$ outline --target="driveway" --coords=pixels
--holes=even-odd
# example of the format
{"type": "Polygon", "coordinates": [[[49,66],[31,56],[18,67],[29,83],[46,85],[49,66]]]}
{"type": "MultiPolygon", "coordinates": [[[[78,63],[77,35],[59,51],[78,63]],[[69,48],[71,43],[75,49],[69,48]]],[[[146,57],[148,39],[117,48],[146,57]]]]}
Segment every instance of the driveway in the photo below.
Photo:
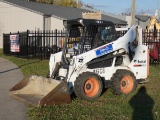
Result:
{"type": "Polygon", "coordinates": [[[0,120],[27,120],[27,116],[26,111],[27,113],[27,107],[24,103],[19,101],[12,98],[8,95],[8,91],[24,77],[22,72],[21,71],[16,65],[9,61],[3,58],[0,58],[0,120]]]}

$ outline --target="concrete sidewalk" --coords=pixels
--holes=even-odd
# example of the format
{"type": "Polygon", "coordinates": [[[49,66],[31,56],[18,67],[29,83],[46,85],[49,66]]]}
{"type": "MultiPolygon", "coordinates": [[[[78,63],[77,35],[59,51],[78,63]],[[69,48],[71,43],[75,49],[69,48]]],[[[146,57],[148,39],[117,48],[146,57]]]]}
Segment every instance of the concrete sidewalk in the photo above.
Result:
{"type": "Polygon", "coordinates": [[[15,85],[24,77],[22,72],[21,71],[16,65],[9,61],[5,59],[1,58],[0,59],[0,120],[27,120],[27,116],[26,111],[27,113],[27,107],[24,103],[19,101],[12,98],[8,95],[8,91],[15,85]]]}

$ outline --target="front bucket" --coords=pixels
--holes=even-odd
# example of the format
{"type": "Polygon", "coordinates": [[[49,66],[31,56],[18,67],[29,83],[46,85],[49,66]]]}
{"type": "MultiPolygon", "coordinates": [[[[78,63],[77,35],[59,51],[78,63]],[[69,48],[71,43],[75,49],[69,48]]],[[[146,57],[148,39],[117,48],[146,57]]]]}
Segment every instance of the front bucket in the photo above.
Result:
{"type": "Polygon", "coordinates": [[[11,89],[9,90],[9,94],[15,98],[16,98],[22,101],[35,106],[45,106],[58,104],[69,103],[71,102],[70,94],[69,92],[67,83],[64,81],[53,80],[53,79],[41,77],[35,75],[33,76],[32,76],[25,78],[22,80],[16,85],[11,89]]]}

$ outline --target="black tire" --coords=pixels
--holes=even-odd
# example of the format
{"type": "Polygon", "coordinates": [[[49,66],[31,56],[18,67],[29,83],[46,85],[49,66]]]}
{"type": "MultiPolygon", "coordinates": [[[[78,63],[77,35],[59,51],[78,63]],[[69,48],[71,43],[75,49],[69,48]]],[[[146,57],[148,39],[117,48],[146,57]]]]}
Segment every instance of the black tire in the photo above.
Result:
{"type": "Polygon", "coordinates": [[[99,75],[98,77],[98,75],[91,72],[85,72],[81,74],[80,74],[76,79],[74,83],[74,91],[77,97],[78,97],[84,100],[88,100],[90,101],[95,100],[101,95],[102,89],[103,88],[102,85],[102,81],[100,77],[99,75]]]}
{"type": "Polygon", "coordinates": [[[117,70],[116,73],[114,73],[111,79],[111,88],[113,89],[113,93],[118,95],[123,94],[128,94],[136,90],[137,84],[136,79],[134,75],[131,71],[127,70],[117,70]]]}

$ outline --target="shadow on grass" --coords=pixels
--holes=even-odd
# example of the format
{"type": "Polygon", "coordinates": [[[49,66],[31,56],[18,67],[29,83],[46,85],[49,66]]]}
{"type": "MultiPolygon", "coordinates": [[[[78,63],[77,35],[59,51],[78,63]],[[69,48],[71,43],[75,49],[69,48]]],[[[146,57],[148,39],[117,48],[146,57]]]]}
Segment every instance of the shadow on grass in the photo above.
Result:
{"type": "Polygon", "coordinates": [[[154,120],[154,117],[152,112],[154,104],[154,100],[148,95],[145,87],[143,85],[139,90],[137,94],[133,96],[129,102],[129,103],[134,110],[132,116],[132,120],[154,120]]]}
{"type": "Polygon", "coordinates": [[[36,61],[24,64],[18,67],[20,68],[24,66],[36,63],[41,62],[41,60],[37,61],[36,61]]]}
{"type": "Polygon", "coordinates": [[[0,72],[0,74],[8,72],[19,69],[19,68],[32,64],[39,62],[42,62],[40,61],[36,61],[28,63],[21,65],[21,66],[10,69],[0,72]]]}

